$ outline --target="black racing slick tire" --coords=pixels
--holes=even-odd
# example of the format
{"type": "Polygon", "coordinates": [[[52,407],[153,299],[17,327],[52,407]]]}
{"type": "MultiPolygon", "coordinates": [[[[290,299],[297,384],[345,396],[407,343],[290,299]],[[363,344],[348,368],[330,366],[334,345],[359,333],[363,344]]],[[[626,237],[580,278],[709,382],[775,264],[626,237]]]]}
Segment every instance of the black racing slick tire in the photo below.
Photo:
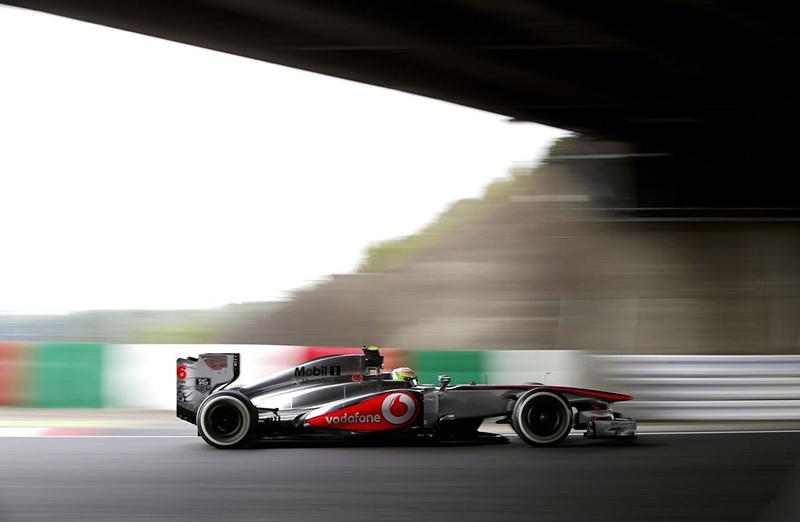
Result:
{"type": "Polygon", "coordinates": [[[547,390],[533,390],[521,396],[515,404],[511,417],[513,429],[523,441],[534,447],[551,446],[561,443],[569,434],[573,425],[573,414],[572,409],[564,397],[557,393],[547,390]]]}
{"type": "Polygon", "coordinates": [[[210,445],[219,449],[232,449],[241,447],[251,441],[255,432],[258,420],[258,414],[257,410],[250,400],[242,394],[234,391],[223,391],[211,395],[202,403],[198,411],[197,420],[198,434],[210,445]]]}

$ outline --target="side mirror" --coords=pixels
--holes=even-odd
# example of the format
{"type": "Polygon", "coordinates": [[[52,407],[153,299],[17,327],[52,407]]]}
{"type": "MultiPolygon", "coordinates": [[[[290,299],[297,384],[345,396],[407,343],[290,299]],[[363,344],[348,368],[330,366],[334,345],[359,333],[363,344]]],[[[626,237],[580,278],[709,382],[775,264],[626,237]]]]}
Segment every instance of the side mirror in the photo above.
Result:
{"type": "Polygon", "coordinates": [[[444,391],[451,381],[450,377],[446,375],[440,375],[439,378],[440,387],[439,388],[440,391],[444,391]]]}

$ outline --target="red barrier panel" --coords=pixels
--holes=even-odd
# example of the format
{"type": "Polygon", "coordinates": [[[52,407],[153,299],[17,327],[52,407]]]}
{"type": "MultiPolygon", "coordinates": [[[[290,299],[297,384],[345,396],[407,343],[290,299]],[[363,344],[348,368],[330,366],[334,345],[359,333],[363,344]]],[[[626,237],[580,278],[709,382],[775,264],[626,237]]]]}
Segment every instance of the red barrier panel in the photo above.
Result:
{"type": "Polygon", "coordinates": [[[0,340],[0,405],[19,405],[24,402],[26,396],[25,389],[27,366],[27,352],[26,347],[23,343],[5,342],[0,340]]]}

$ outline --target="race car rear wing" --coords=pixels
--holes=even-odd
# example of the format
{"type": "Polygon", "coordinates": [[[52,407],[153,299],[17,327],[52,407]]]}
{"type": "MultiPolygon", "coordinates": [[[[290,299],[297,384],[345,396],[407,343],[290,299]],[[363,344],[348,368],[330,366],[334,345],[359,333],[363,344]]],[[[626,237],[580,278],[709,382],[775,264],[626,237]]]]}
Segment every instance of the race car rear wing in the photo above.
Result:
{"type": "Polygon", "coordinates": [[[199,355],[199,357],[178,358],[176,362],[177,368],[176,395],[176,416],[192,423],[196,423],[197,410],[204,399],[214,391],[229,384],[238,378],[240,371],[240,353],[209,353],[199,355]]]}

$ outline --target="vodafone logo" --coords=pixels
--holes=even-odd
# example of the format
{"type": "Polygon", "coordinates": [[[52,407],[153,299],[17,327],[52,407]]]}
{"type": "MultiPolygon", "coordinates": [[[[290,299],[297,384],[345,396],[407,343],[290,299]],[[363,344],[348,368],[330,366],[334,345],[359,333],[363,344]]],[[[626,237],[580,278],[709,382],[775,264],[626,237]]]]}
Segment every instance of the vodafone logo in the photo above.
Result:
{"type": "Polygon", "coordinates": [[[346,407],[309,417],[306,422],[310,425],[330,429],[335,429],[359,431],[378,431],[401,430],[410,425],[419,414],[422,407],[414,395],[408,392],[388,392],[372,396],[366,399],[346,407]]]}
{"type": "Polygon", "coordinates": [[[387,396],[382,402],[381,411],[383,418],[390,423],[399,425],[407,422],[416,414],[416,403],[410,396],[404,393],[394,393],[387,396]]]}

